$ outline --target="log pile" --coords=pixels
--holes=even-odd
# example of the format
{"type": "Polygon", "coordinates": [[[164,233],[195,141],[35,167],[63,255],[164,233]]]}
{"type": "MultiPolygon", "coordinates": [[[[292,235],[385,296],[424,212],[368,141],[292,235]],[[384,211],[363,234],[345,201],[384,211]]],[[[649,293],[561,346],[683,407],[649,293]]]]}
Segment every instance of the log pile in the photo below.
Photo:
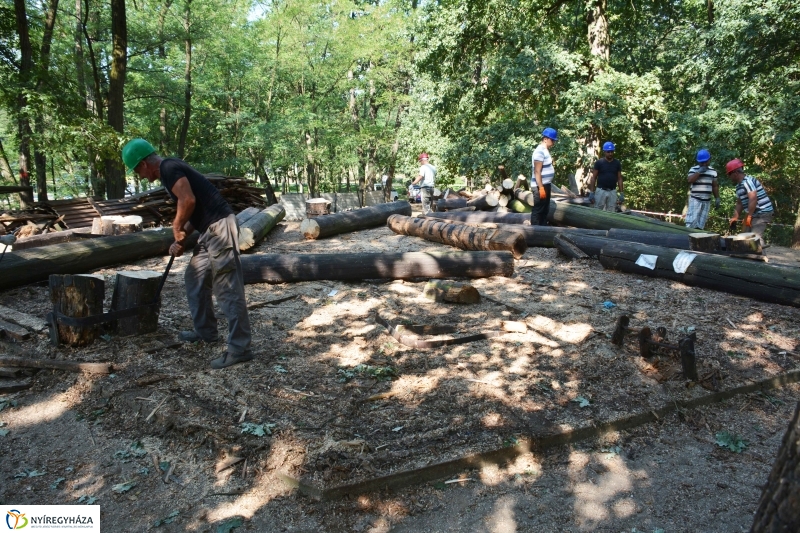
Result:
{"type": "MultiPolygon", "coordinates": [[[[518,213],[529,213],[534,203],[534,195],[528,189],[527,179],[521,175],[516,182],[507,176],[504,169],[500,168],[499,176],[501,181],[496,185],[488,184],[482,189],[471,191],[464,189],[457,191],[446,190],[441,199],[436,202],[436,212],[452,211],[472,207],[476,210],[503,213],[513,212],[518,213]]],[[[588,205],[588,199],[579,197],[567,189],[553,185],[551,189],[551,197],[554,201],[588,205]]]]}

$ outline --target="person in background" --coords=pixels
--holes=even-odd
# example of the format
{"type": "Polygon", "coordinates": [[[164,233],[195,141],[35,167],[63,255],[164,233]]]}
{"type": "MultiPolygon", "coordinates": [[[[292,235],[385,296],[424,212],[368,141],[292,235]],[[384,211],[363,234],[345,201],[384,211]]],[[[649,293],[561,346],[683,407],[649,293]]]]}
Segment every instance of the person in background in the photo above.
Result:
{"type": "Polygon", "coordinates": [[[709,213],[712,193],[715,199],[715,209],[720,207],[719,187],[717,177],[717,171],[708,165],[711,158],[709,150],[702,149],[697,152],[696,160],[698,164],[689,169],[688,180],[690,187],[690,193],[689,202],[685,225],[690,228],[704,229],[709,213]]]}
{"type": "Polygon", "coordinates": [[[532,156],[532,168],[531,187],[534,197],[534,205],[531,212],[531,225],[539,225],[546,226],[550,203],[551,187],[554,175],[554,166],[549,150],[554,146],[558,139],[556,130],[548,127],[543,130],[541,143],[534,150],[532,156]]]}
{"type": "Polygon", "coordinates": [[[246,304],[238,242],[238,227],[235,215],[217,188],[200,173],[179,158],[161,158],[150,143],[143,139],[133,139],[123,147],[122,158],[127,168],[151,183],[159,179],[169,195],[177,204],[172,228],[175,240],[168,251],[177,257],[183,254],[187,237],[196,229],[200,234],[191,259],[185,271],[185,285],[194,327],[193,331],[184,331],[179,334],[180,341],[188,342],[204,341],[212,344],[218,341],[217,320],[213,312],[212,291],[228,322],[227,352],[210,362],[213,370],[252,360],[250,323],[246,304]]]}
{"type": "Polygon", "coordinates": [[[427,214],[432,211],[432,201],[436,175],[436,168],[428,163],[429,157],[427,153],[424,152],[419,155],[418,159],[420,164],[419,174],[412,185],[420,184],[420,189],[422,208],[423,214],[427,214]]]}
{"type": "Polygon", "coordinates": [[[603,144],[604,158],[597,160],[594,165],[589,183],[590,194],[588,199],[598,208],[605,211],[616,212],[618,203],[624,203],[623,180],[621,170],[621,162],[614,158],[615,152],[614,142],[608,141],[603,144]]]}
{"type": "Polygon", "coordinates": [[[763,234],[767,226],[772,220],[774,213],[774,207],[760,181],[752,176],[745,174],[743,162],[739,159],[733,159],[726,164],[726,172],[728,176],[736,185],[737,199],[734,216],[729,220],[732,227],[744,212],[745,216],[743,223],[744,231],[755,233],[764,245],[763,234]]]}

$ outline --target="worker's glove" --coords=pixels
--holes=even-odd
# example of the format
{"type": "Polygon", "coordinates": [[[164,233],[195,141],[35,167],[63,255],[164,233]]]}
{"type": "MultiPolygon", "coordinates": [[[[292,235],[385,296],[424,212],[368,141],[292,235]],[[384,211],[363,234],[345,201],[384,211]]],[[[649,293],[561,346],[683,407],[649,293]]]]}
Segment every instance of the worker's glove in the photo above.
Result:
{"type": "Polygon", "coordinates": [[[541,200],[545,200],[546,198],[546,191],[544,186],[539,186],[539,197],[541,200]]]}
{"type": "Polygon", "coordinates": [[[624,194],[623,192],[619,192],[618,195],[618,202],[619,204],[623,204],[624,202],[624,194]]]}
{"type": "Polygon", "coordinates": [[[715,200],[715,208],[718,209],[719,209],[721,205],[721,201],[720,197],[716,197],[715,200]]]}
{"type": "Polygon", "coordinates": [[[590,191],[588,198],[591,203],[594,203],[595,201],[595,193],[594,191],[590,191]]]}
{"type": "Polygon", "coordinates": [[[731,231],[735,231],[738,220],[738,215],[733,215],[735,216],[730,219],[729,220],[729,227],[731,231]]]}
{"type": "Polygon", "coordinates": [[[708,166],[706,165],[702,165],[698,167],[698,174],[703,174],[708,170],[708,166]]]}
{"type": "Polygon", "coordinates": [[[750,215],[748,214],[745,219],[743,224],[745,227],[750,228],[752,224],[752,215],[750,215]]]}

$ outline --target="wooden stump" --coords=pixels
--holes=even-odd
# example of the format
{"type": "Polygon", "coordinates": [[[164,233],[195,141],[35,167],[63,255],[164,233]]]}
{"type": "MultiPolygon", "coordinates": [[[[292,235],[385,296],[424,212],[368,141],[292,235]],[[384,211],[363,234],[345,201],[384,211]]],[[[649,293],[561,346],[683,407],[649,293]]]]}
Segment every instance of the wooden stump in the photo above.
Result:
{"type": "Polygon", "coordinates": [[[114,215],[112,216],[107,216],[95,217],[92,222],[92,228],[91,233],[97,235],[113,235],[113,223],[123,217],[114,215]]]}
{"type": "Polygon", "coordinates": [[[688,236],[689,238],[690,250],[704,252],[714,252],[720,250],[720,235],[709,233],[692,233],[688,236]]]}
{"type": "Polygon", "coordinates": [[[445,280],[436,280],[427,283],[423,291],[423,296],[428,299],[437,302],[445,302],[469,304],[480,303],[480,293],[471,285],[445,280]]]}
{"type": "MultiPolygon", "coordinates": [[[[104,280],[101,275],[60,275],[54,274],[49,276],[49,285],[51,301],[54,305],[55,310],[66,316],[79,318],[96,315],[103,313],[103,304],[105,291],[104,280]]],[[[93,342],[100,333],[101,325],[95,325],[83,327],[74,327],[58,324],[58,337],[61,342],[74,346],[84,346],[93,342]]]]}
{"type": "Polygon", "coordinates": [[[322,215],[326,215],[330,214],[331,202],[322,198],[315,198],[306,200],[306,218],[313,218],[322,215]]]}
{"type": "Polygon", "coordinates": [[[755,254],[759,254],[763,253],[761,242],[756,233],[741,233],[728,241],[726,241],[727,251],[734,253],[755,254]]]}
{"type": "Polygon", "coordinates": [[[123,235],[142,231],[142,217],[135,215],[129,215],[120,217],[112,223],[112,235],[123,235]]]}
{"type": "MultiPolygon", "coordinates": [[[[111,311],[119,311],[152,303],[155,299],[163,273],[151,271],[129,271],[127,272],[118,272],[111,303],[111,311]]],[[[157,306],[141,307],[136,315],[116,320],[113,324],[114,331],[121,336],[137,335],[156,331],[157,329],[159,315],[157,306]]]]}

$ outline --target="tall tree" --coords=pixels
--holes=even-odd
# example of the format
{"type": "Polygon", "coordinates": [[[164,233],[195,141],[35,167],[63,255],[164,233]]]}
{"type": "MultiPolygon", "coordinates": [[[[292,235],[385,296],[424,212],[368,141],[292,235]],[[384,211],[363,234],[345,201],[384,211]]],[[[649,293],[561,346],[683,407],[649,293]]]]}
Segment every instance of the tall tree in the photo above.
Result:
{"type": "MultiPolygon", "coordinates": [[[[113,44],[111,70],[109,82],[108,117],[108,125],[121,135],[124,131],[124,91],[127,66],[127,22],[125,0],[111,0],[111,24],[113,44]]],[[[126,190],[126,180],[125,169],[119,157],[107,157],[105,163],[108,198],[123,198],[126,190]]]]}
{"type": "MultiPolygon", "coordinates": [[[[20,185],[30,187],[30,169],[31,157],[30,148],[32,133],[30,122],[27,112],[28,100],[26,91],[29,87],[33,71],[33,52],[31,44],[25,0],[14,0],[15,14],[20,56],[19,67],[19,83],[16,112],[17,120],[17,131],[19,147],[19,163],[20,185]]],[[[20,204],[24,208],[33,202],[33,196],[26,192],[20,194],[20,204]]]]}

